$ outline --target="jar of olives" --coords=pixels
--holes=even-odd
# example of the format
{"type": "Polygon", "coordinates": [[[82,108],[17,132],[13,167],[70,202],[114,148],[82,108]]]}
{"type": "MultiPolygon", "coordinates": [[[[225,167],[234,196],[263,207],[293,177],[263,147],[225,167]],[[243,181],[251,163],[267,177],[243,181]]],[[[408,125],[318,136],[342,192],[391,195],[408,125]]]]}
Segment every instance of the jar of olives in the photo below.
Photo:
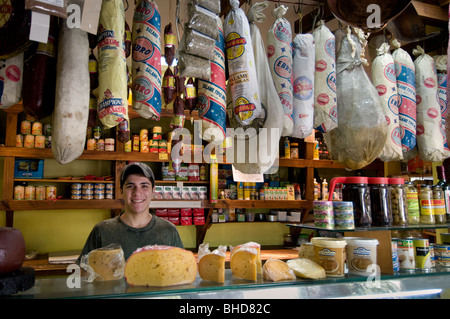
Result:
{"type": "Polygon", "coordinates": [[[407,204],[408,218],[408,224],[411,225],[416,225],[420,223],[420,211],[419,206],[418,191],[417,189],[412,182],[405,182],[405,187],[407,204]]]}
{"type": "Polygon", "coordinates": [[[406,193],[404,187],[404,178],[389,178],[389,185],[391,200],[391,205],[393,221],[393,225],[408,225],[408,215],[407,208],[406,193]]]}
{"type": "Polygon", "coordinates": [[[433,186],[433,210],[435,218],[435,223],[438,224],[445,224],[446,222],[446,210],[444,193],[443,189],[440,185],[437,185],[433,186]]]}
{"type": "Polygon", "coordinates": [[[419,196],[420,218],[420,222],[423,224],[435,224],[435,219],[432,200],[433,200],[433,191],[432,189],[429,185],[425,185],[425,184],[420,186],[419,191],[419,196]]]}

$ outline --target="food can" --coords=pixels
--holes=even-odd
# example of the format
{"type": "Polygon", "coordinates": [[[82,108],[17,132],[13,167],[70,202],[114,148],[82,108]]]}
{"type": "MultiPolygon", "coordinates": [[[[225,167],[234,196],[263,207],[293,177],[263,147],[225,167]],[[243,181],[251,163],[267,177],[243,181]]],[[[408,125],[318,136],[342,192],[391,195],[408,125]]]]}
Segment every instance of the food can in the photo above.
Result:
{"type": "Polygon", "coordinates": [[[167,153],[167,141],[165,140],[159,140],[158,145],[158,152],[161,153],[167,153]]]}
{"type": "Polygon", "coordinates": [[[35,144],[35,136],[30,134],[26,134],[24,140],[24,147],[27,148],[34,148],[35,144]]]}
{"type": "Polygon", "coordinates": [[[102,130],[100,126],[95,126],[93,130],[93,133],[94,139],[99,140],[101,137],[102,130]]]}
{"type": "Polygon", "coordinates": [[[144,141],[148,141],[148,130],[146,129],[141,129],[140,132],[139,139],[141,142],[144,141]]]}
{"type": "Polygon", "coordinates": [[[44,198],[49,199],[56,199],[57,189],[55,186],[47,186],[46,189],[46,197],[44,198]]]}
{"type": "Polygon", "coordinates": [[[152,135],[152,139],[155,140],[161,140],[162,138],[162,134],[160,133],[153,133],[152,135]]]}
{"type": "Polygon", "coordinates": [[[369,266],[377,264],[377,247],[379,243],[377,239],[373,238],[355,237],[344,237],[347,243],[346,248],[346,260],[350,275],[351,274],[363,276],[369,276],[373,274],[373,270],[369,266]]]}
{"type": "Polygon", "coordinates": [[[396,240],[392,240],[391,243],[392,261],[393,266],[393,270],[394,272],[398,272],[400,270],[399,263],[397,247],[397,242],[396,240]]]}
{"type": "Polygon", "coordinates": [[[415,262],[416,268],[423,271],[427,271],[431,270],[432,266],[431,265],[429,239],[417,238],[413,239],[414,249],[415,262]]]}
{"type": "Polygon", "coordinates": [[[98,200],[101,199],[105,199],[105,194],[103,193],[94,193],[93,198],[94,199],[98,200]]]}
{"type": "Polygon", "coordinates": [[[34,200],[35,198],[35,186],[26,186],[25,189],[25,200],[34,200]]]}
{"type": "Polygon", "coordinates": [[[415,269],[415,264],[414,247],[414,243],[412,239],[397,239],[397,249],[399,264],[399,268],[403,270],[410,271],[416,270],[415,269]]]}
{"type": "Polygon", "coordinates": [[[45,141],[46,139],[44,135],[36,135],[35,138],[35,147],[38,148],[45,148],[45,141]]]}
{"type": "Polygon", "coordinates": [[[45,200],[45,196],[46,190],[45,186],[36,186],[35,194],[36,200],[45,200]]]}
{"type": "Polygon", "coordinates": [[[82,198],[81,191],[79,193],[77,192],[72,191],[71,195],[71,199],[76,200],[78,200],[82,198]]]}
{"type": "Polygon", "coordinates": [[[148,153],[149,151],[149,141],[147,140],[143,140],[145,141],[140,141],[140,152],[144,153],[148,153]]]}
{"type": "Polygon", "coordinates": [[[449,268],[450,266],[450,245],[446,244],[436,244],[435,247],[435,252],[436,266],[439,266],[449,268]]]}
{"type": "Polygon", "coordinates": [[[81,191],[82,187],[82,184],[80,183],[72,183],[71,188],[72,191],[81,191]]]}
{"type": "Polygon", "coordinates": [[[162,132],[162,127],[160,126],[154,126],[152,130],[152,133],[157,133],[161,134],[162,132]]]}
{"type": "Polygon", "coordinates": [[[45,124],[43,128],[43,135],[47,136],[51,136],[52,134],[52,125],[50,124],[45,124]]]}
{"type": "Polygon", "coordinates": [[[114,147],[115,141],[113,138],[106,138],[105,141],[105,151],[114,151],[114,147]]]}
{"type": "Polygon", "coordinates": [[[105,151],[105,143],[104,139],[97,139],[96,146],[96,150],[99,151],[105,151]]]}
{"type": "Polygon", "coordinates": [[[94,195],[92,194],[88,194],[90,193],[84,194],[82,192],[81,199],[84,200],[90,200],[94,199],[94,195]]]}
{"type": "Polygon", "coordinates": [[[157,140],[153,140],[153,139],[149,141],[149,149],[150,153],[158,153],[158,145],[159,145],[157,140]]]}
{"type": "Polygon", "coordinates": [[[20,133],[24,135],[31,134],[31,122],[26,120],[25,120],[21,122],[20,129],[20,133]]]}
{"type": "Polygon", "coordinates": [[[36,135],[42,135],[42,123],[40,122],[33,122],[32,127],[31,134],[36,135]]]}
{"type": "Polygon", "coordinates": [[[17,134],[16,137],[16,147],[21,147],[25,146],[23,144],[24,141],[23,140],[23,135],[21,134],[17,134]]]}
{"type": "Polygon", "coordinates": [[[131,152],[132,150],[132,142],[133,141],[129,140],[128,141],[124,143],[124,151],[127,152],[131,152]]]}
{"type": "Polygon", "coordinates": [[[96,150],[96,139],[92,138],[89,138],[87,141],[87,150],[96,150]]]}
{"type": "Polygon", "coordinates": [[[14,199],[19,200],[23,200],[25,197],[25,187],[20,185],[18,185],[14,187],[14,199]]]}

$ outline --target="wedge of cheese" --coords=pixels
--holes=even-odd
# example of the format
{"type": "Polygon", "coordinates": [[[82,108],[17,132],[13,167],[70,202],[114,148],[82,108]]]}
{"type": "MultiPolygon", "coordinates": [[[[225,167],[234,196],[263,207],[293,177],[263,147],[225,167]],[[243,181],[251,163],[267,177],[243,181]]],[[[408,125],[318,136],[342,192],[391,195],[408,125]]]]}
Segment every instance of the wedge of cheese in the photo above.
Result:
{"type": "Polygon", "coordinates": [[[250,248],[243,247],[239,248],[236,248],[232,251],[230,259],[230,265],[231,271],[233,276],[237,278],[255,281],[257,280],[257,271],[258,267],[257,258],[257,250],[254,248],[250,248]]]}
{"type": "Polygon", "coordinates": [[[287,260],[286,264],[293,270],[295,275],[300,278],[315,279],[322,279],[326,278],[326,274],[324,268],[307,258],[299,258],[295,259],[287,260]]]}
{"type": "Polygon", "coordinates": [[[257,274],[262,274],[262,263],[260,253],[260,244],[255,242],[247,242],[247,243],[239,245],[231,249],[231,254],[233,254],[233,253],[236,249],[244,247],[245,248],[252,248],[256,249],[257,253],[257,261],[256,259],[257,265],[257,274]]]}
{"type": "Polygon", "coordinates": [[[205,255],[201,257],[198,263],[198,270],[199,274],[202,279],[219,283],[224,283],[225,277],[225,256],[213,253],[205,255]]]}
{"type": "Polygon", "coordinates": [[[110,248],[106,247],[93,250],[88,254],[84,260],[85,264],[84,266],[91,274],[90,279],[98,281],[102,281],[117,280],[122,278],[124,273],[125,260],[123,251],[121,247],[115,248],[110,248]]]}
{"type": "Polygon", "coordinates": [[[194,254],[191,252],[177,247],[152,245],[143,247],[136,250],[128,259],[126,263],[124,275],[128,284],[134,286],[152,286],[163,287],[191,283],[195,280],[197,273],[197,263],[194,254]]]}
{"type": "Polygon", "coordinates": [[[285,262],[281,260],[275,259],[269,259],[264,263],[263,270],[263,278],[269,280],[273,281],[290,280],[295,280],[296,278],[295,274],[285,262]]]}

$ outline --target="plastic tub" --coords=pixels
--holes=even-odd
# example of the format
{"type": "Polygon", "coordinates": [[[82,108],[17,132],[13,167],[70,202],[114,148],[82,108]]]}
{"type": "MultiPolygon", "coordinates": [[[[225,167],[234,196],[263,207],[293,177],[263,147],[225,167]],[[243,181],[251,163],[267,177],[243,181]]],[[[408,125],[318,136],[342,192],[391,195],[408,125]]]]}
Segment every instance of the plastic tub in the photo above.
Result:
{"type": "Polygon", "coordinates": [[[367,271],[368,267],[373,264],[377,264],[377,246],[379,243],[377,239],[368,238],[360,237],[345,237],[346,243],[347,241],[346,252],[347,266],[349,270],[349,274],[357,275],[362,276],[368,276],[374,273],[372,271],[367,271]]]}
{"type": "Polygon", "coordinates": [[[344,251],[346,244],[346,240],[342,239],[335,238],[321,237],[315,237],[311,239],[312,244],[313,244],[316,262],[323,267],[326,273],[327,277],[344,277],[344,251]]]}

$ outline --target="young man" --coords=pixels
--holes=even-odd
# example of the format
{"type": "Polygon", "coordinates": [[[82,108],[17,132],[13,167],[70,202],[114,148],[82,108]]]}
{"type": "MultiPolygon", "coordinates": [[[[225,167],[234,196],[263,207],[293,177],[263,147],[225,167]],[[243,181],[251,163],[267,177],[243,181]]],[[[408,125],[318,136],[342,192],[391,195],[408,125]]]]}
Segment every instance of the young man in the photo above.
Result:
{"type": "Polygon", "coordinates": [[[104,247],[111,244],[118,244],[123,248],[125,260],[138,248],[149,245],[166,245],[184,248],[181,240],[176,228],[173,224],[150,213],[149,209],[150,203],[153,197],[154,183],[154,176],[150,167],[143,163],[137,162],[132,162],[124,167],[120,177],[120,184],[123,195],[124,203],[124,212],[120,215],[110,219],[100,222],[95,225],[88,238],[77,262],[79,263],[81,256],[86,254],[95,249],[104,247]]]}

